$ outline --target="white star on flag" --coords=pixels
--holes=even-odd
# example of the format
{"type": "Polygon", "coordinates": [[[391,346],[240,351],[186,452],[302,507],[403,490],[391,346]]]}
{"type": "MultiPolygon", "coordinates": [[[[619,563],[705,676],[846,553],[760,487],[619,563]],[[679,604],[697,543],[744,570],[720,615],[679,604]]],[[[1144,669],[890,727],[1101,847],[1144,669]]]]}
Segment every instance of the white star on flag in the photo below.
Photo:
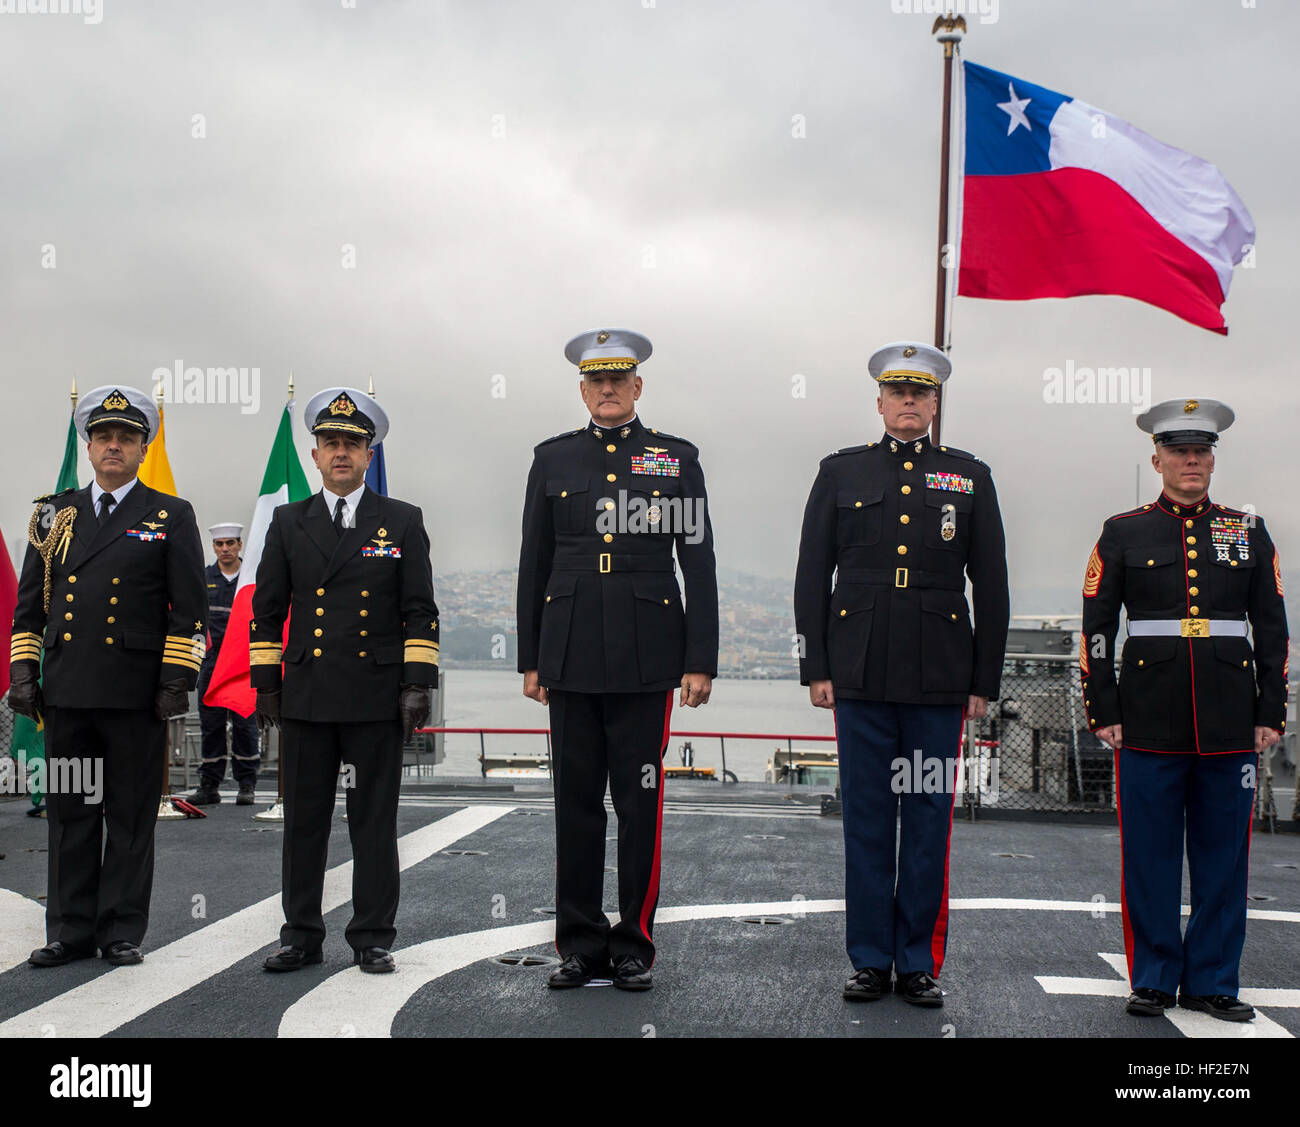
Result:
{"type": "Polygon", "coordinates": [[[1032,127],[1023,109],[1033,100],[1029,98],[1018,99],[1013,84],[1009,81],[1008,85],[1010,101],[997,104],[999,108],[1008,113],[1009,119],[1007,136],[1011,135],[1019,125],[1023,124],[1027,131],[1032,131],[1032,127]]]}

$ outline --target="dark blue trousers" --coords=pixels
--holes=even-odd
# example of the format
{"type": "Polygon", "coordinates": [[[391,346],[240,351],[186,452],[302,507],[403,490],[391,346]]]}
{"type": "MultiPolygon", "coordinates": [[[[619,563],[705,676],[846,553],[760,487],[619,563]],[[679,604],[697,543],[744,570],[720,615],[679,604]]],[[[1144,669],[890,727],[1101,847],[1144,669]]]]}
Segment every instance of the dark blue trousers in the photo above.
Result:
{"type": "Polygon", "coordinates": [[[1245,937],[1249,848],[1257,758],[1254,752],[1211,755],[1154,753],[1123,748],[1116,755],[1122,861],[1121,896],[1126,949],[1131,986],[1198,995],[1237,995],[1239,963],[1245,937]],[[1184,937],[1180,925],[1184,837],[1190,878],[1191,913],[1184,937]]]}
{"type": "Polygon", "coordinates": [[[839,699],[835,707],[846,863],[846,948],[854,970],[873,967],[900,973],[925,972],[937,977],[942,969],[947,937],[949,844],[964,711],[960,706],[933,706],[839,699]]]}

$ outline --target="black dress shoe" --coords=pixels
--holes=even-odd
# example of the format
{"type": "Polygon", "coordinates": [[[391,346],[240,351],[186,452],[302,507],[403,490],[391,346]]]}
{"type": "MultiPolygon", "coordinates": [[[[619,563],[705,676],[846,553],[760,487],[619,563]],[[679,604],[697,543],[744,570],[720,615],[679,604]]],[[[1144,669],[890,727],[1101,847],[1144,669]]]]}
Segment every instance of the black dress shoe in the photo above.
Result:
{"type": "Polygon", "coordinates": [[[267,958],[264,962],[264,969],[273,972],[284,972],[295,971],[309,965],[317,965],[323,963],[323,954],[319,951],[309,952],[298,946],[287,946],[281,948],[277,953],[267,958]]]}
{"type": "Polygon", "coordinates": [[[935,980],[926,972],[913,972],[897,976],[896,991],[907,1003],[927,1007],[941,1007],[943,1003],[943,993],[935,980]]]}
{"type": "Polygon", "coordinates": [[[613,984],[615,988],[631,991],[643,991],[651,989],[653,984],[650,969],[639,957],[624,954],[616,957],[613,962],[613,984]]]}
{"type": "Polygon", "coordinates": [[[869,1001],[878,1000],[889,987],[890,983],[889,970],[869,967],[855,971],[843,987],[842,996],[847,1001],[869,1001]]]}
{"type": "Polygon", "coordinates": [[[548,977],[547,986],[553,989],[561,989],[585,986],[594,978],[608,973],[608,965],[605,961],[579,954],[573,954],[564,958],[560,966],[554,969],[548,977]]]}
{"type": "Polygon", "coordinates": [[[1205,995],[1197,996],[1180,993],[1178,1003],[1180,1007],[1207,1013],[1220,1020],[1237,1022],[1248,1021],[1254,1019],[1255,1013],[1251,1006],[1242,1002],[1235,996],[1221,995],[1205,995]]]}
{"type": "Polygon", "coordinates": [[[387,949],[377,946],[372,946],[356,950],[354,954],[354,964],[359,965],[361,971],[367,973],[387,973],[395,970],[395,961],[387,949]]]}
{"type": "Polygon", "coordinates": [[[125,940],[111,942],[101,953],[104,960],[115,966],[137,965],[143,962],[143,956],[139,947],[125,940]]]}
{"type": "Polygon", "coordinates": [[[87,948],[74,947],[57,940],[31,953],[28,960],[29,964],[35,967],[51,967],[60,966],[76,960],[95,957],[95,950],[93,945],[87,948]]]}
{"type": "Polygon", "coordinates": [[[237,805],[251,805],[255,803],[255,789],[253,784],[240,784],[237,795],[236,801],[237,805]]]}
{"type": "Polygon", "coordinates": [[[1126,1007],[1127,1013],[1142,1016],[1159,1016],[1177,1003],[1175,995],[1153,988],[1137,988],[1129,996],[1126,1007]]]}

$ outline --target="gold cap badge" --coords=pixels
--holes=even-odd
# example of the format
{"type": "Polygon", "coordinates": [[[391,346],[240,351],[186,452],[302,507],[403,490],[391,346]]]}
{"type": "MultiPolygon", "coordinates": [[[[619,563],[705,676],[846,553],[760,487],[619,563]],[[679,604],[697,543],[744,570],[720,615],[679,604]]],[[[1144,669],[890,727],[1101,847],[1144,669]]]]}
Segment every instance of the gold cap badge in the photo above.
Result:
{"type": "Polygon", "coordinates": [[[915,347],[909,346],[904,349],[902,354],[904,358],[909,358],[916,354],[917,350],[915,347]]]}
{"type": "Polygon", "coordinates": [[[341,416],[350,417],[357,410],[356,406],[350,398],[345,393],[340,395],[332,402],[331,402],[328,409],[331,416],[341,416]]]}
{"type": "Polygon", "coordinates": [[[596,338],[597,343],[603,345],[608,341],[610,334],[606,331],[601,331],[596,338]]]}
{"type": "Polygon", "coordinates": [[[1183,409],[1185,413],[1190,413],[1196,411],[1200,405],[1198,400],[1190,399],[1186,401],[1183,409]]]}
{"type": "Polygon", "coordinates": [[[119,390],[114,389],[104,401],[101,405],[103,409],[118,411],[124,410],[129,407],[129,403],[125,396],[119,390]]]}

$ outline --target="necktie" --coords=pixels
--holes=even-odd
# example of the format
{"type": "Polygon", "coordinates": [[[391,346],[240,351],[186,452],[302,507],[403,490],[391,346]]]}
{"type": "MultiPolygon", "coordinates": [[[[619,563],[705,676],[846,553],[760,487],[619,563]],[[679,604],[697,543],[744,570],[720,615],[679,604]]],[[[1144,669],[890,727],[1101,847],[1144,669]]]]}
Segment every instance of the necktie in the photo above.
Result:
{"type": "Polygon", "coordinates": [[[343,497],[338,499],[334,515],[333,523],[336,533],[341,536],[344,530],[343,518],[346,501],[343,497]]]}
{"type": "Polygon", "coordinates": [[[115,503],[115,499],[112,493],[105,492],[101,496],[100,503],[99,524],[103,525],[107,520],[115,503]]]}

